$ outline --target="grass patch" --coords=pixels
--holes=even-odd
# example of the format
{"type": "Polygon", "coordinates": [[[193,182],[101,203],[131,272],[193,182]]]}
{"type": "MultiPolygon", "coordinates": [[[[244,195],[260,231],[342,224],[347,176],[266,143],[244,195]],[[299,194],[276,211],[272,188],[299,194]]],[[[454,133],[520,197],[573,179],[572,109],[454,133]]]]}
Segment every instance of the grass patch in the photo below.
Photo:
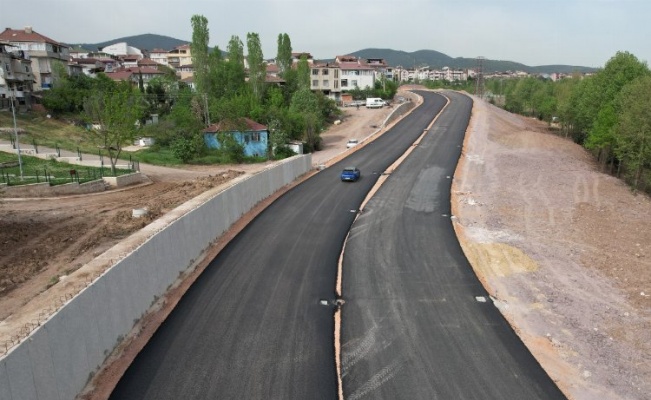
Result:
{"type": "MultiPolygon", "coordinates": [[[[53,160],[46,160],[35,157],[21,155],[23,166],[23,180],[20,179],[20,165],[15,165],[18,161],[18,156],[14,154],[0,152],[0,165],[8,162],[11,166],[0,167],[0,183],[6,183],[10,185],[18,185],[48,182],[52,185],[55,185],[76,182],[82,183],[102,178],[104,176],[113,176],[110,167],[100,168],[81,166],[53,160]],[[74,170],[75,174],[71,174],[71,170],[74,170]]],[[[133,172],[125,169],[116,169],[116,175],[123,175],[133,172]]]]}
{"type": "Polygon", "coordinates": [[[136,152],[130,152],[132,159],[147,164],[167,166],[172,165],[182,165],[181,161],[175,157],[171,149],[165,148],[161,148],[158,146],[154,146],[154,147],[143,149],[136,152]]]}

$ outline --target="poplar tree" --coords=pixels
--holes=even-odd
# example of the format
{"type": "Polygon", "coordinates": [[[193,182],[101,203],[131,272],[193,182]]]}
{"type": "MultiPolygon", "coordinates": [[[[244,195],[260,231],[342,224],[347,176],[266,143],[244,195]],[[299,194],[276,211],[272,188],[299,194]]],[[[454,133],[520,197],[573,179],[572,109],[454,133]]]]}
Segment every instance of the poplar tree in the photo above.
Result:
{"type": "Polygon", "coordinates": [[[292,51],[291,42],[289,37],[287,33],[278,35],[277,46],[277,53],[276,62],[278,66],[280,72],[280,76],[284,78],[287,71],[291,69],[292,63],[292,51]]]}
{"type": "Polygon", "coordinates": [[[266,74],[266,68],[263,57],[259,35],[256,33],[247,33],[247,45],[248,57],[247,55],[249,74],[249,81],[254,97],[260,102],[264,92],[264,86],[266,74]]]}
{"type": "Polygon", "coordinates": [[[191,50],[194,73],[194,80],[197,92],[201,97],[206,95],[210,92],[209,81],[210,70],[209,59],[209,49],[208,51],[209,35],[208,22],[207,18],[201,15],[194,15],[191,19],[192,29],[193,27],[191,50]]]}

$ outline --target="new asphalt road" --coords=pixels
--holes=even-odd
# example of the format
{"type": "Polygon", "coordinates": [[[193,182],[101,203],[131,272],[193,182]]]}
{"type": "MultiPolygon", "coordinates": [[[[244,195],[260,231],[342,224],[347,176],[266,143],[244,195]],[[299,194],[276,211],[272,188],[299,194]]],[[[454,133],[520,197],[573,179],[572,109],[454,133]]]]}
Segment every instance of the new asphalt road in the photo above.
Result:
{"type": "Polygon", "coordinates": [[[281,197],[263,212],[220,253],[187,293],[127,371],[112,394],[112,399],[336,399],[337,381],[334,360],[334,325],[332,304],[323,305],[322,300],[333,302],[338,260],[343,243],[363,199],[383,171],[414,142],[447,101],[440,95],[424,93],[426,100],[424,104],[373,143],[361,148],[342,162],[322,171],[281,197]],[[362,170],[362,177],[357,183],[343,183],[338,176],[345,165],[356,165],[362,170]]]}
{"type": "Polygon", "coordinates": [[[463,255],[450,222],[450,186],[472,105],[468,97],[448,92],[451,102],[422,142],[391,176],[355,221],[360,204],[381,173],[417,139],[447,102],[444,96],[423,91],[424,104],[373,143],[362,148],[343,161],[315,175],[274,202],[220,253],[188,292],[125,374],[111,397],[117,399],[337,399],[337,381],[334,357],[333,303],[338,259],[346,235],[351,231],[344,258],[342,330],[343,389],[346,399],[555,399],[564,398],[491,303],[463,255]],[[363,178],[355,183],[340,183],[339,172],[348,164],[361,168],[363,178]],[[484,303],[477,301],[477,295],[489,300],[484,303]]]}
{"type": "Polygon", "coordinates": [[[364,211],[353,225],[344,255],[342,295],[346,302],[342,310],[342,369],[344,394],[347,400],[365,399],[563,399],[562,394],[526,349],[490,300],[462,252],[451,223],[450,197],[451,181],[460,153],[472,106],[471,98],[455,93],[445,93],[452,101],[420,144],[366,205],[364,211]]]}

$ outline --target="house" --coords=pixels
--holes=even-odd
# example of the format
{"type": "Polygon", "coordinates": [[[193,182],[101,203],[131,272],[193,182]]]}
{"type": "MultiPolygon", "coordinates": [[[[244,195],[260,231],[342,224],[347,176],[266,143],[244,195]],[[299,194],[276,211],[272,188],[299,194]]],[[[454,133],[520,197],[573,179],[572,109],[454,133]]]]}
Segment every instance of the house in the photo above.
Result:
{"type": "Polygon", "coordinates": [[[324,95],[340,102],[342,89],[340,82],[341,69],[339,65],[335,63],[315,63],[311,65],[310,71],[310,89],[314,91],[321,91],[324,95]]]}
{"type": "Polygon", "coordinates": [[[189,43],[184,45],[178,46],[168,52],[167,57],[167,64],[175,68],[186,65],[192,65],[191,47],[189,43]]]}
{"type": "Polygon", "coordinates": [[[10,99],[17,99],[13,107],[21,107],[30,108],[31,104],[31,94],[34,82],[34,76],[32,72],[31,61],[28,54],[14,46],[6,42],[0,41],[0,109],[11,108],[11,104],[10,99]]]}
{"type": "Polygon", "coordinates": [[[157,77],[163,76],[165,73],[157,69],[149,67],[136,67],[134,68],[119,68],[115,70],[105,72],[106,76],[116,81],[129,81],[134,85],[138,85],[141,77],[145,88],[149,81],[157,77]]]}
{"type": "Polygon", "coordinates": [[[352,90],[356,88],[362,89],[369,88],[374,88],[376,76],[375,70],[365,62],[366,61],[353,56],[337,56],[334,61],[339,65],[341,72],[341,90],[352,90]]]}
{"type": "Polygon", "coordinates": [[[230,135],[240,144],[244,146],[244,155],[248,157],[255,156],[262,157],[266,157],[268,153],[269,137],[268,127],[247,118],[243,118],[238,121],[223,121],[217,124],[213,124],[204,130],[204,140],[208,148],[221,148],[218,134],[222,133],[230,135]]]}
{"type": "Polygon", "coordinates": [[[168,51],[162,49],[156,48],[150,51],[149,52],[149,58],[155,62],[159,64],[166,65],[168,65],[168,51]]]}
{"type": "Polygon", "coordinates": [[[52,87],[53,77],[53,66],[55,62],[59,61],[66,65],[69,60],[69,47],[36,32],[30,27],[19,30],[7,28],[0,34],[0,40],[7,42],[11,45],[22,51],[28,56],[31,63],[31,73],[33,73],[35,81],[34,89],[35,91],[48,89],[52,87]]]}
{"type": "Polygon", "coordinates": [[[98,59],[87,57],[89,58],[72,58],[71,63],[75,64],[80,66],[84,74],[90,77],[96,77],[99,72],[104,72],[106,69],[106,64],[98,59]]]}

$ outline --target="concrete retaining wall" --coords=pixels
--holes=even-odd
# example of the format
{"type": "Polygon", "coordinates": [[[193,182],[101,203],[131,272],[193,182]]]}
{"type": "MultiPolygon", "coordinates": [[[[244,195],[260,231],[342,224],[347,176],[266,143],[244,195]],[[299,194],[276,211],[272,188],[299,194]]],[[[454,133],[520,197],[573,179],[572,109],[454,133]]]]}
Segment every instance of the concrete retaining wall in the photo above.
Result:
{"type": "Polygon", "coordinates": [[[114,187],[121,187],[126,186],[132,184],[143,182],[143,178],[140,172],[130,174],[122,175],[114,177],[105,177],[103,178],[105,182],[114,187]]]}
{"type": "Polygon", "coordinates": [[[240,182],[223,191],[168,225],[108,270],[71,300],[0,360],[0,399],[7,400],[32,399],[48,399],[64,400],[73,399],[84,387],[90,377],[101,365],[106,357],[159,297],[178,279],[180,273],[188,269],[207,247],[253,206],[311,169],[311,155],[296,156],[240,182]]]}

